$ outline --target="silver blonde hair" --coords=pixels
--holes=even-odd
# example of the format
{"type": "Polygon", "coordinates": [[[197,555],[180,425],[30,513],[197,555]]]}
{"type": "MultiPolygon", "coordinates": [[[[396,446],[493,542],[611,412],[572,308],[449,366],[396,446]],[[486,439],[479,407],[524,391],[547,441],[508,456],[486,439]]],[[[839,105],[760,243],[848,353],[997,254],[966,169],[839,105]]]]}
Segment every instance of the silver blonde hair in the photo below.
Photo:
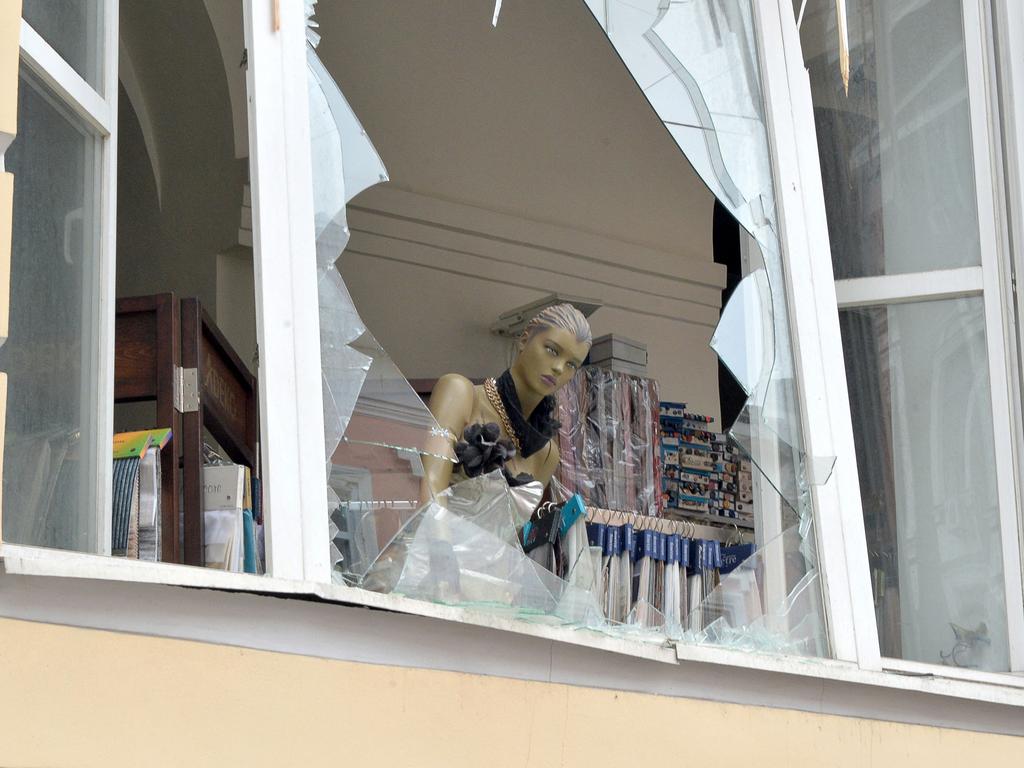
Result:
{"type": "Polygon", "coordinates": [[[571,304],[564,303],[545,308],[531,319],[525,327],[520,337],[521,342],[525,344],[541,331],[550,328],[560,328],[574,334],[577,341],[588,345],[592,345],[592,333],[588,322],[582,313],[571,304]]]}

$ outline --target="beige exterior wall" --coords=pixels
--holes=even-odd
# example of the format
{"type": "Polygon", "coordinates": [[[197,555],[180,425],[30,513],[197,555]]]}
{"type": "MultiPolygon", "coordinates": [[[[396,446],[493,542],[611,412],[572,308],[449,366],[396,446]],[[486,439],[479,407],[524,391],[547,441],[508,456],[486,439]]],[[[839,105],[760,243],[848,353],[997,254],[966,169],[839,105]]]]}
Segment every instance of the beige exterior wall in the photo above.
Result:
{"type": "MultiPolygon", "coordinates": [[[[5,151],[17,130],[17,101],[21,0],[6,0],[0,4],[0,152],[5,151]]],[[[10,277],[12,238],[13,191],[13,174],[3,172],[0,176],[0,346],[6,341],[9,331],[10,277]]],[[[6,418],[7,388],[6,374],[0,372],[0,481],[2,481],[4,433],[6,418]]]]}
{"type": "Polygon", "coordinates": [[[10,283],[11,271],[13,196],[14,176],[10,173],[0,173],[0,346],[5,342],[9,335],[10,283]]]}
{"type": "Polygon", "coordinates": [[[1024,739],[885,722],[445,672],[377,666],[2,619],[0,635],[0,765],[106,766],[263,765],[431,766],[500,768],[504,766],[634,766],[666,764],[665,739],[637,739],[638,729],[674,738],[682,764],[722,765],[934,768],[969,765],[1020,765],[1024,739]]]}
{"type": "MultiPolygon", "coordinates": [[[[21,0],[4,0],[0,5],[0,134],[6,134],[9,140],[16,133],[17,119],[17,76],[19,57],[19,48],[21,0]]],[[[1,151],[7,144],[0,144],[1,151]]]]}

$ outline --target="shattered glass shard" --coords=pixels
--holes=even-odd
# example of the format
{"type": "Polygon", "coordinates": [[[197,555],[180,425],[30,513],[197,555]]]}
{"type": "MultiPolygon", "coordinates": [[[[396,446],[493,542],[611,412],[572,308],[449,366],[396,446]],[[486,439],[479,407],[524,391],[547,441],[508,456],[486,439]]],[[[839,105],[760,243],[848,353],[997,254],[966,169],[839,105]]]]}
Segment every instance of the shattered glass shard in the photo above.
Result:
{"type": "Polygon", "coordinates": [[[336,574],[349,571],[378,553],[378,522],[390,524],[395,515],[419,507],[421,465],[418,452],[430,447],[435,455],[452,460],[449,441],[437,438],[441,431],[431,413],[361,319],[336,265],[350,239],[346,206],[353,197],[370,186],[388,180],[387,170],[350,106],[314,50],[320,39],[314,20],[315,0],[307,0],[307,74],[320,328],[322,391],[325,426],[325,471],[328,484],[329,552],[336,574]],[[378,511],[386,515],[382,521],[376,520],[378,511]]]}
{"type": "Polygon", "coordinates": [[[774,328],[764,320],[771,317],[771,300],[767,274],[764,269],[758,269],[745,276],[737,286],[723,310],[710,344],[716,353],[748,395],[753,396],[758,390],[762,381],[766,379],[774,361],[774,328]]]}

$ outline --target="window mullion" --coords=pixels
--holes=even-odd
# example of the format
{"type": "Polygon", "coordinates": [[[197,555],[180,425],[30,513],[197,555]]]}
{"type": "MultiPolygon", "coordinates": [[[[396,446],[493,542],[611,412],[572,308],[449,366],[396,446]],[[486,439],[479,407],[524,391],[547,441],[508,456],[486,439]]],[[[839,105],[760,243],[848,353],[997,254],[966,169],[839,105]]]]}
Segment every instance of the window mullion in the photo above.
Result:
{"type": "Polygon", "coordinates": [[[1005,586],[1011,672],[1024,670],[1024,596],[1022,592],[1015,463],[1019,446],[1014,436],[1020,434],[1021,426],[1011,405],[1012,388],[1007,360],[1012,356],[1006,341],[1013,338],[1007,327],[1002,298],[1005,294],[1002,245],[999,235],[995,193],[997,177],[991,135],[989,87],[987,77],[990,54],[986,16],[981,0],[963,0],[963,23],[972,147],[974,159],[983,283],[987,350],[989,361],[995,447],[995,468],[999,503],[1003,569],[1005,586]]]}
{"type": "Polygon", "coordinates": [[[303,3],[281,3],[280,17],[275,20],[270,2],[244,2],[248,57],[249,135],[258,336],[260,355],[259,374],[263,469],[268,531],[268,571],[277,577],[329,582],[330,574],[315,249],[303,3]]]}
{"type": "Polygon", "coordinates": [[[974,266],[952,269],[845,279],[836,281],[837,301],[841,309],[867,306],[958,298],[981,294],[984,287],[983,267],[974,266]]]}
{"type": "MultiPolygon", "coordinates": [[[[87,122],[92,129],[105,138],[112,134],[116,120],[116,98],[107,100],[87,83],[28,23],[22,19],[20,45],[24,61],[40,79],[57,93],[77,115],[87,122]]],[[[116,13],[118,0],[107,0],[113,7],[114,16],[105,26],[106,60],[104,64],[107,78],[113,78],[116,97],[117,67],[117,37],[111,42],[109,29],[112,25],[116,34],[117,22],[116,13]]]]}
{"type": "Polygon", "coordinates": [[[113,476],[111,435],[114,431],[114,353],[116,302],[117,165],[118,133],[116,129],[118,110],[117,90],[119,59],[119,0],[106,0],[103,45],[105,104],[109,130],[102,142],[100,161],[99,269],[97,277],[99,290],[99,327],[96,361],[98,367],[97,386],[99,397],[97,440],[97,483],[96,494],[100,540],[97,552],[108,552],[111,545],[112,507],[112,480],[113,476]]]}

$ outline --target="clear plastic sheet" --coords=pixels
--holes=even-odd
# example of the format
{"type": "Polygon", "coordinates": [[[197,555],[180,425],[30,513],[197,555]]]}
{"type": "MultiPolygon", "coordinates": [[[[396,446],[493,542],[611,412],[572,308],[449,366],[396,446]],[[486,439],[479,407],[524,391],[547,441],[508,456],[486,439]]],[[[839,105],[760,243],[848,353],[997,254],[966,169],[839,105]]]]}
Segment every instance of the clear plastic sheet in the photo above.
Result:
{"type": "Polygon", "coordinates": [[[556,476],[569,494],[579,493],[589,505],[602,508],[651,515],[658,514],[661,484],[658,460],[658,408],[659,398],[657,382],[594,366],[587,366],[557,394],[561,427],[558,438],[561,461],[556,476]]]}

